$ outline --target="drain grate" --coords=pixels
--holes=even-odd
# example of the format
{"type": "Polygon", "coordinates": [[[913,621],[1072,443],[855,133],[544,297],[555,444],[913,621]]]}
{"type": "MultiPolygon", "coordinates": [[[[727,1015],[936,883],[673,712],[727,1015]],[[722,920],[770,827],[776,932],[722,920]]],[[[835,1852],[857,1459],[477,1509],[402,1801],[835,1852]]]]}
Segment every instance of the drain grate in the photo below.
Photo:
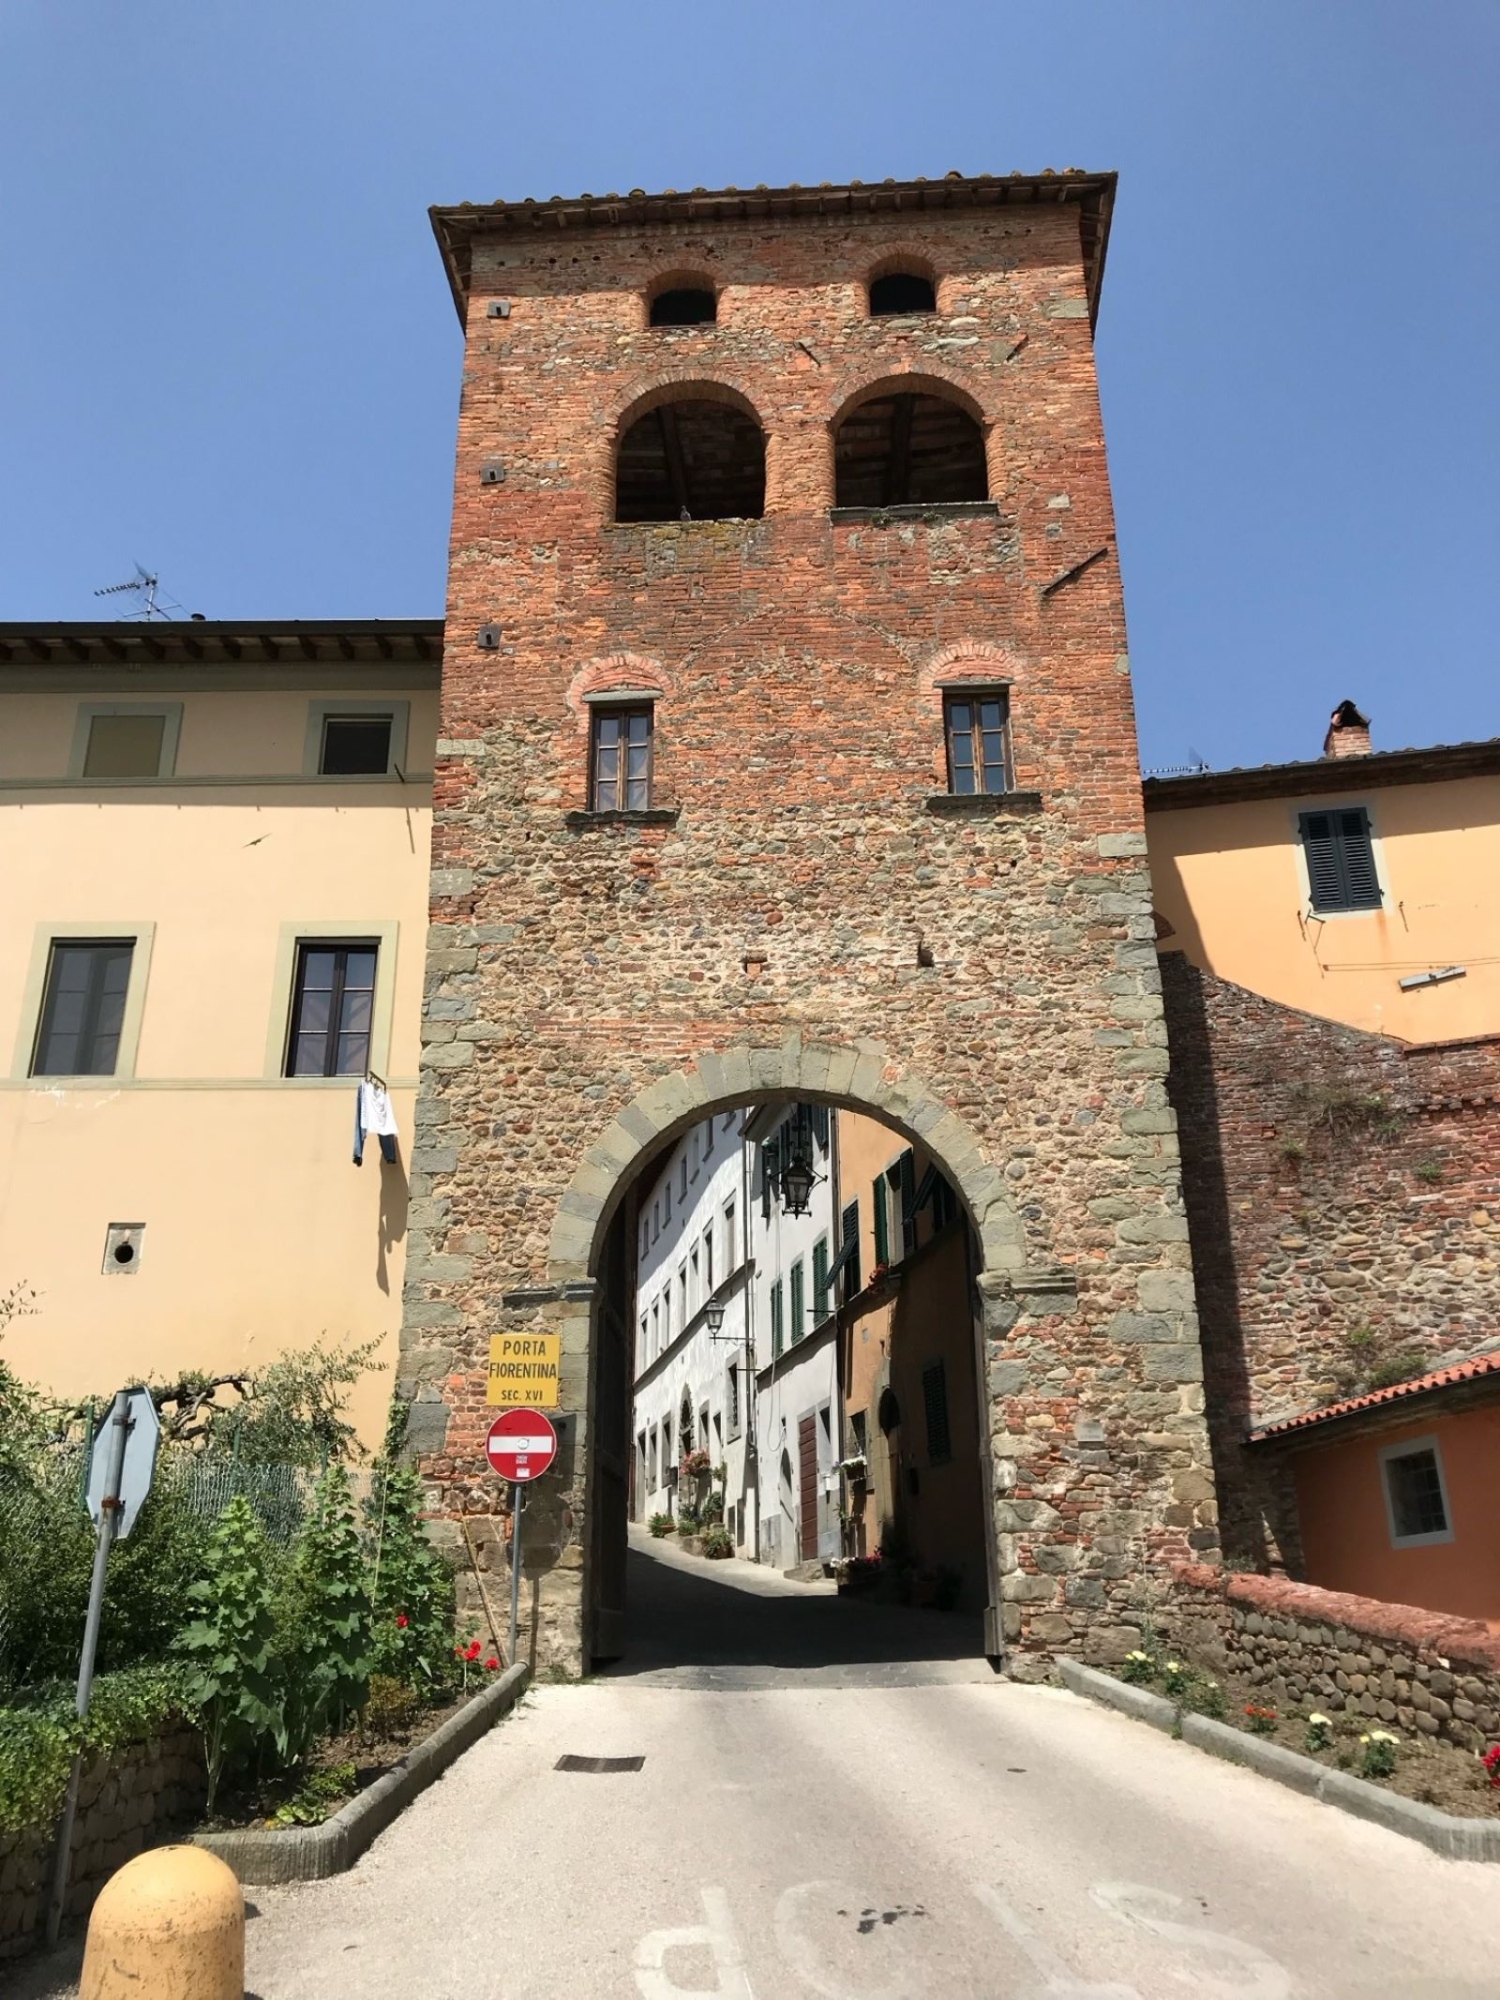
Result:
{"type": "Polygon", "coordinates": [[[594,1773],[618,1773],[639,1771],[645,1762],[644,1755],[617,1757],[585,1756],[566,1754],[558,1758],[554,1768],[559,1771],[594,1773]]]}

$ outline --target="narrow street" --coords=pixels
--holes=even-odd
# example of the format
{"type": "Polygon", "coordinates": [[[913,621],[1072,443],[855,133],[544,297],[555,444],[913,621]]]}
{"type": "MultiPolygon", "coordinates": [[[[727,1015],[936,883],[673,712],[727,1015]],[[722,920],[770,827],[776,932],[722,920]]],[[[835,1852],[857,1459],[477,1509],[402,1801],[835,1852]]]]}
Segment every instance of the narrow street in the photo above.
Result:
{"type": "MultiPolygon", "coordinates": [[[[906,1668],[875,1654],[899,1613],[841,1603],[760,1572],[727,1580],[683,1557],[634,1556],[637,1610],[670,1608],[656,1661],[579,1686],[542,1686],[401,1819],[346,1877],[250,1893],[247,1988],[261,2000],[624,2000],[719,1995],[768,2000],[803,1994],[826,2000],[1230,2000],[1491,2000],[1500,1990],[1500,1906],[1493,1869],[1442,1861],[1420,1847],[1219,1763],[1060,1691],[999,1682],[951,1641],[906,1668]],[[644,1759],[638,1771],[559,1771],[562,1757],[644,1759]],[[696,1640],[692,1664],[664,1663],[683,1638],[696,1640]],[[839,1644],[834,1621],[853,1612],[852,1639],[839,1644]],[[792,1658],[797,1633],[808,1634],[810,1658],[792,1658]]],[[[32,1968],[18,1979],[19,2000],[65,1991],[32,1968]]]]}

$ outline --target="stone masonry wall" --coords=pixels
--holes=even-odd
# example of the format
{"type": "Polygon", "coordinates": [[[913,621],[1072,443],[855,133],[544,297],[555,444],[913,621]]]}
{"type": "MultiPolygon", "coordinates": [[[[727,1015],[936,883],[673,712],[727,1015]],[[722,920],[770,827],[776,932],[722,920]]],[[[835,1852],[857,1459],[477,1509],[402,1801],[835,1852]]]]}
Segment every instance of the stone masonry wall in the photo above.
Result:
{"type": "Polygon", "coordinates": [[[1331,1714],[1347,1711],[1386,1725],[1443,1739],[1479,1753],[1500,1739],[1500,1636],[1476,1622],[1329,1591],[1279,1577],[1241,1575],[1191,1565],[1179,1573],[1173,1615],[1174,1639],[1197,1650],[1215,1647],[1224,1668],[1286,1705],[1314,1700],[1331,1714]]]}
{"type": "MultiPolygon", "coordinates": [[[[102,1886],[120,1866],[201,1812],[207,1790],[201,1735],[191,1729],[181,1729],[129,1746],[84,1768],[72,1842],[72,1867],[66,1909],[70,1919],[86,1916],[102,1886]]],[[[45,1916],[56,1846],[56,1827],[52,1825],[0,1834],[0,1960],[24,1952],[39,1940],[45,1916]]]]}
{"type": "Polygon", "coordinates": [[[1226,1553],[1255,1567],[1300,1562],[1286,1467],[1275,1453],[1243,1447],[1247,1430],[1362,1390],[1384,1370],[1411,1375],[1500,1337],[1500,1039],[1451,1045],[1410,1046],[1296,1012],[1204,973],[1178,952],[1161,958],[1172,1060],[1169,1094],[1178,1114],[1226,1553]]]}
{"type": "Polygon", "coordinates": [[[1190,1265],[1161,1012],[1120,588],[1076,212],[1057,204],[926,215],[763,223],[497,231],[475,243],[460,425],[436,800],[432,918],[400,1385],[437,1514],[494,1514],[504,1503],[482,1460],[486,1340],[498,1329],[562,1331],[564,1408],[576,1418],[557,1470],[536,1488],[538,1534],[556,1554],[542,1582],[545,1664],[581,1668],[586,1475],[594,1449],[623,1453],[625,1439],[590,1437],[590,1355],[603,1231],[652,1151],[706,1110],[798,1092],[886,1115],[942,1157],[981,1239],[1003,1626],[1022,1671],[1119,1624],[1138,1577],[1217,1544],[1190,1265]],[[951,393],[983,418],[996,513],[833,520],[833,426],[845,405],[880,385],[951,393]],[[686,385],[754,408],[768,434],[765,519],[624,526],[611,521],[611,463],[622,422],[686,385]],[[588,694],[626,687],[656,692],[655,811],[600,820],[587,815],[588,694]],[[1011,683],[1016,795],[955,810],[945,796],[942,684],[1011,683]],[[866,274],[905,251],[937,266],[937,314],[875,321],[865,311],[866,274]],[[650,329],[645,293],[665,271],[705,271],[720,291],[717,326],[650,329]],[[481,464],[498,457],[505,481],[482,485],[481,464]],[[489,621],[502,628],[498,652],[476,643],[489,621]]]}

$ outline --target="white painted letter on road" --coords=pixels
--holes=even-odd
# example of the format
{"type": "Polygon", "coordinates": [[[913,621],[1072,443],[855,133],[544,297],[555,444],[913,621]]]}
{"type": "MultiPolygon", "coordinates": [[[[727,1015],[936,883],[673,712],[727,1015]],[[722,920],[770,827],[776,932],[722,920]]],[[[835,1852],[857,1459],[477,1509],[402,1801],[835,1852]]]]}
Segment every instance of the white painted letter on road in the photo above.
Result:
{"type": "Polygon", "coordinates": [[[650,1932],[637,1947],[635,1963],[636,1984],[644,2000],[755,2000],[733,1927],[726,1893],[721,1888],[705,1887],[700,1890],[705,1920],[702,1924],[650,1932]],[[712,1959],[717,1983],[711,1988],[678,1986],[665,1963],[670,1952],[706,1948],[712,1959]]]}

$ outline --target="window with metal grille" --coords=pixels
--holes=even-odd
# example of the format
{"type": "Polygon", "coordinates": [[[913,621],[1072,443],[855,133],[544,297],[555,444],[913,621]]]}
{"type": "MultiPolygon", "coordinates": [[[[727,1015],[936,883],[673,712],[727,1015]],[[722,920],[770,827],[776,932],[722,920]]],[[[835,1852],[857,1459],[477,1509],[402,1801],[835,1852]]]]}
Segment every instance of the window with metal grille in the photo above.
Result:
{"type": "Polygon", "coordinates": [[[328,715],[324,717],[318,772],[327,775],[385,775],[389,769],[393,717],[390,713],[328,715]]]}
{"type": "Polygon", "coordinates": [[[799,1258],[790,1268],[790,1340],[793,1345],[802,1338],[805,1331],[805,1271],[803,1261],[799,1258]]]}
{"type": "Polygon", "coordinates": [[[653,711],[649,705],[635,708],[593,708],[591,716],[591,771],[590,806],[593,811],[648,810],[651,802],[653,711]]]}
{"type": "Polygon", "coordinates": [[[1436,1447],[1424,1446],[1413,1449],[1387,1452],[1383,1461],[1389,1501],[1393,1541],[1398,1543],[1447,1537],[1451,1526],[1436,1447]]]}
{"type": "Polygon", "coordinates": [[[958,795],[1001,794],[1009,790],[1008,700],[1004,691],[953,693],[945,697],[944,706],[950,792],[958,795]]]}
{"type": "Polygon", "coordinates": [[[783,1281],[779,1278],[774,1281],[770,1291],[770,1319],[772,1358],[778,1358],[783,1351],[785,1340],[785,1306],[783,1281]]]}
{"type": "Polygon", "coordinates": [[[948,1463],[952,1457],[945,1369],[943,1362],[939,1361],[924,1367],[922,1374],[922,1385],[929,1464],[935,1466],[948,1463]]]}
{"type": "Polygon", "coordinates": [[[39,1030],[31,1070],[32,1075],[113,1075],[116,1069],[134,947],[131,940],[56,941],[51,946],[39,1030]]]}
{"type": "Polygon", "coordinates": [[[378,948],[374,941],[339,943],[303,940],[298,943],[289,1039],[285,1073],[290,1076],[361,1076],[369,1067],[378,948]]]}
{"type": "Polygon", "coordinates": [[[1301,813],[1299,822],[1307,868],[1312,910],[1318,914],[1378,909],[1383,899],[1375,862],[1369,816],[1363,807],[1301,813]]]}

